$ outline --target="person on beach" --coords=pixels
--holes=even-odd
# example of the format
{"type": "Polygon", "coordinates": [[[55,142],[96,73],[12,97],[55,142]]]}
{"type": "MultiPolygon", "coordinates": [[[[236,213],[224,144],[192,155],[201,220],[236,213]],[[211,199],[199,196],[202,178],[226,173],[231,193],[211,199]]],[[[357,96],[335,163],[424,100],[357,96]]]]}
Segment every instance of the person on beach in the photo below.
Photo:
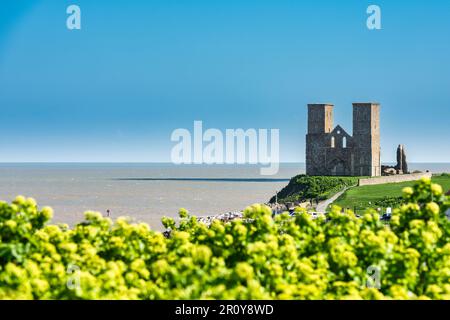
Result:
{"type": "Polygon", "coordinates": [[[108,208],[106,212],[107,213],[107,217],[110,217],[110,211],[108,208]]]}

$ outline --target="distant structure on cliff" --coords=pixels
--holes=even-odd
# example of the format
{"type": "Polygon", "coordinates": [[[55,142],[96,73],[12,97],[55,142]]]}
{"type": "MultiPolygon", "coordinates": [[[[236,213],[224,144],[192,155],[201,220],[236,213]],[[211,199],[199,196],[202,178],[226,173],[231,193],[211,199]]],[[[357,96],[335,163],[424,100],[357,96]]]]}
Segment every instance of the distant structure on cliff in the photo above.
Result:
{"type": "Polygon", "coordinates": [[[382,166],[382,175],[396,175],[407,174],[409,173],[408,166],[406,159],[406,153],[404,145],[400,144],[397,149],[397,164],[394,166],[382,166]]]}
{"type": "Polygon", "coordinates": [[[380,128],[379,124],[380,120],[379,114],[380,106],[378,103],[353,103],[353,136],[351,136],[339,125],[333,128],[333,104],[308,104],[308,131],[306,137],[306,175],[312,175],[345,176],[381,176],[380,145],[380,128]]]}

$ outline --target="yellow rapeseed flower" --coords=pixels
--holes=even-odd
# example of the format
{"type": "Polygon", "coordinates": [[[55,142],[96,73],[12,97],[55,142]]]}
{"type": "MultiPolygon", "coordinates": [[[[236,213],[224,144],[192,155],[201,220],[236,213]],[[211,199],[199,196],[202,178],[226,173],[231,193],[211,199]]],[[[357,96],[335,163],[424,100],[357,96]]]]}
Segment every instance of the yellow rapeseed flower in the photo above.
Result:
{"type": "Polygon", "coordinates": [[[437,215],[437,213],[438,215],[440,210],[439,205],[434,202],[430,202],[426,204],[426,210],[427,210],[433,214],[437,215]]]}
{"type": "Polygon", "coordinates": [[[413,188],[409,187],[406,187],[402,189],[402,192],[405,197],[409,197],[413,195],[414,191],[413,188]]]}
{"type": "Polygon", "coordinates": [[[431,186],[431,190],[433,194],[433,195],[438,196],[439,196],[443,193],[443,189],[442,188],[439,184],[434,184],[434,182],[431,186]]]}

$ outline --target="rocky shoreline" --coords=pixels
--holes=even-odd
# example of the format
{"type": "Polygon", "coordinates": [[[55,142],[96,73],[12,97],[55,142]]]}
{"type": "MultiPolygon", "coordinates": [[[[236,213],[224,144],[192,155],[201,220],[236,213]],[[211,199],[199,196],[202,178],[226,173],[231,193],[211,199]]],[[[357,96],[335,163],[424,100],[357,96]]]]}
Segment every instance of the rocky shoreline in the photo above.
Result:
{"type": "MultiPolygon", "coordinates": [[[[240,212],[228,212],[226,213],[213,216],[209,216],[197,217],[197,221],[204,223],[209,226],[213,221],[218,220],[223,222],[227,222],[231,221],[235,219],[242,219],[243,217],[243,211],[238,211],[240,212]]],[[[292,208],[284,204],[265,203],[264,205],[269,206],[267,207],[271,208],[273,213],[276,214],[287,211],[290,211],[292,208]]]]}
{"type": "Polygon", "coordinates": [[[235,219],[239,219],[243,218],[243,213],[242,211],[240,212],[230,212],[213,216],[211,216],[197,217],[197,220],[209,226],[213,221],[218,220],[223,222],[227,222],[231,221],[235,219]]]}
{"type": "MultiPolygon", "coordinates": [[[[244,217],[243,211],[238,211],[234,212],[229,212],[221,214],[210,216],[197,216],[197,221],[203,223],[209,227],[214,221],[218,220],[222,222],[229,222],[236,219],[243,219],[244,217]]],[[[289,212],[292,214],[295,206],[288,204],[281,204],[265,203],[265,205],[272,209],[273,214],[280,214],[284,212],[289,212]]],[[[166,237],[170,237],[171,231],[170,229],[163,232],[166,237]]],[[[318,216],[314,214],[314,218],[318,216]]]]}

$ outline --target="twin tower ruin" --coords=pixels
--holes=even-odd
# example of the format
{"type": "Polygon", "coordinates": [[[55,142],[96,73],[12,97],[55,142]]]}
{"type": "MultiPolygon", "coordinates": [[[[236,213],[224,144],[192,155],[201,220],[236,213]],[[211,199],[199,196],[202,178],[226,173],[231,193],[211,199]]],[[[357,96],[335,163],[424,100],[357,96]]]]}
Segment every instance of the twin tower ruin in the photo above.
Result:
{"type": "Polygon", "coordinates": [[[380,145],[380,128],[379,124],[380,120],[379,114],[380,106],[378,103],[353,103],[353,136],[350,135],[339,125],[333,128],[333,104],[308,104],[308,131],[306,137],[306,174],[311,175],[346,176],[381,176],[380,145]]]}

